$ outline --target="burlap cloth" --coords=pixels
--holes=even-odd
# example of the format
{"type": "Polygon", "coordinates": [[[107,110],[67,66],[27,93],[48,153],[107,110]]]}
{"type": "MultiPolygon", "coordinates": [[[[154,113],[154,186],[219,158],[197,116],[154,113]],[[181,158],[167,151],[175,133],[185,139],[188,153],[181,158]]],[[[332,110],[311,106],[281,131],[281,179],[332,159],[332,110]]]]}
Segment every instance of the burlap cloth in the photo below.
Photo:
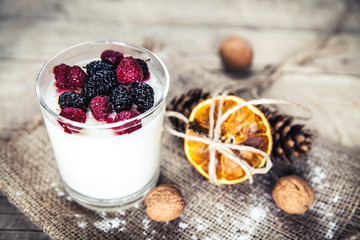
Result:
{"type": "MultiPolygon", "coordinates": [[[[151,220],[146,216],[144,203],[130,209],[113,213],[104,212],[100,213],[85,209],[74,202],[63,190],[50,143],[44,124],[41,122],[29,130],[21,133],[10,141],[0,142],[0,189],[14,204],[51,237],[55,239],[342,239],[358,236],[360,223],[359,198],[360,162],[358,156],[348,154],[333,145],[329,145],[324,139],[314,138],[313,149],[307,157],[288,165],[278,161],[268,174],[254,176],[255,183],[251,185],[247,182],[231,186],[214,186],[204,178],[187,162],[183,149],[183,141],[165,132],[163,136],[161,174],[159,183],[172,183],[179,187],[183,194],[187,205],[182,215],[176,220],[166,223],[159,223],[151,220]],[[277,178],[292,173],[298,174],[313,186],[316,200],[312,208],[303,215],[290,215],[279,209],[272,200],[271,191],[277,178]]],[[[164,50],[158,54],[166,61],[172,77],[169,99],[194,87],[201,87],[210,90],[234,81],[231,77],[208,72],[191,64],[184,64],[184,59],[168,51],[164,50]]],[[[250,84],[246,81],[239,81],[238,84],[250,84]]]]}

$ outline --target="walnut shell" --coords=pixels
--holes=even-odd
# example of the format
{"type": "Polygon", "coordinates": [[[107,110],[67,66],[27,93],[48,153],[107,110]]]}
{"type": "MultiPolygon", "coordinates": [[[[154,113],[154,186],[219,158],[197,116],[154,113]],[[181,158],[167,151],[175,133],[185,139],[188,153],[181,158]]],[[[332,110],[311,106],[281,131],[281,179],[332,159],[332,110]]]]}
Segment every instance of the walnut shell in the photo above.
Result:
{"type": "Polygon", "coordinates": [[[314,202],[314,193],[312,187],[306,182],[297,176],[292,175],[290,176],[283,177],[279,179],[272,193],[273,198],[275,202],[280,208],[288,213],[293,214],[302,214],[308,210],[312,206],[314,202]]]}
{"type": "Polygon", "coordinates": [[[237,36],[231,36],[223,42],[220,47],[219,52],[223,63],[224,63],[225,67],[231,70],[240,70],[248,68],[252,63],[253,55],[253,51],[249,44],[243,39],[237,36]]]}
{"type": "Polygon", "coordinates": [[[145,201],[147,215],[152,219],[159,222],[164,222],[173,220],[180,216],[183,211],[185,206],[185,202],[183,197],[181,193],[175,186],[169,184],[166,184],[155,187],[147,194],[145,201]]]}

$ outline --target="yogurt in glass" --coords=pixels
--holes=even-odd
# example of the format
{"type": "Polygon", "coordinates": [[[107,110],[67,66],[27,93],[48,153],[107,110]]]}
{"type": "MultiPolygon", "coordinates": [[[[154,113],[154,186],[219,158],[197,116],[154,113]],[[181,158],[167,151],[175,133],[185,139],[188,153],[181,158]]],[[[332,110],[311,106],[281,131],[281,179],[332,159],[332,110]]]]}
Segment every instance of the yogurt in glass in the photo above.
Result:
{"type": "Polygon", "coordinates": [[[165,66],[159,58],[149,51],[143,48],[124,43],[111,41],[96,41],[79,44],[63,51],[48,61],[39,73],[36,84],[36,90],[45,123],[51,142],[60,175],[66,190],[73,199],[85,207],[101,210],[128,206],[142,199],[156,183],[159,175],[160,163],[161,138],[166,104],[165,100],[169,87],[169,74],[165,66]],[[126,56],[133,56],[134,58],[149,59],[148,64],[150,75],[150,79],[145,82],[153,88],[155,93],[154,102],[152,108],[131,119],[114,123],[98,122],[88,112],[86,122],[82,123],[69,120],[59,115],[61,110],[57,102],[59,94],[56,87],[53,72],[54,66],[64,63],[68,65],[77,65],[81,66],[94,60],[99,60],[100,53],[109,49],[121,52],[126,56]],[[128,127],[134,127],[134,123],[141,126],[134,131],[124,134],[117,134],[117,130],[125,131],[128,127]],[[68,129],[64,129],[64,123],[68,129]]]}

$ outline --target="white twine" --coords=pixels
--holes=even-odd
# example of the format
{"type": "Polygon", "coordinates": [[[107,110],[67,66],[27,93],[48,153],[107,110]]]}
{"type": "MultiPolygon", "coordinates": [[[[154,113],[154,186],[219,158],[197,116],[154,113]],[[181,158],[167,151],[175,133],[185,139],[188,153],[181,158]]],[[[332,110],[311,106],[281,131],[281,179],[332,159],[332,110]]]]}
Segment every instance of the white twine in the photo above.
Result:
{"type": "MultiPolygon", "coordinates": [[[[221,96],[219,105],[216,126],[214,116],[217,92],[213,95],[210,108],[209,117],[209,131],[208,136],[192,136],[178,131],[166,125],[163,127],[171,134],[186,139],[204,143],[208,145],[210,161],[209,162],[209,169],[208,171],[210,183],[218,185],[218,180],[216,174],[216,169],[217,161],[216,156],[216,151],[222,154],[233,161],[241,167],[247,176],[251,185],[253,182],[253,175],[258,174],[266,174],[271,168],[273,164],[269,155],[265,152],[259,149],[249,146],[225,143],[220,141],[221,133],[221,125],[230,115],[244,107],[249,105],[276,104],[284,104],[299,107],[312,115],[311,110],[299,104],[289,102],[284,100],[266,99],[251,100],[235,106],[228,110],[223,115],[222,110],[223,104],[228,92],[224,92],[221,96]],[[247,151],[259,154],[266,158],[266,163],[264,167],[260,168],[255,168],[249,165],[249,163],[235,154],[232,150],[247,151]]],[[[173,111],[167,111],[165,116],[178,118],[188,124],[189,120],[181,113],[173,111]]]]}

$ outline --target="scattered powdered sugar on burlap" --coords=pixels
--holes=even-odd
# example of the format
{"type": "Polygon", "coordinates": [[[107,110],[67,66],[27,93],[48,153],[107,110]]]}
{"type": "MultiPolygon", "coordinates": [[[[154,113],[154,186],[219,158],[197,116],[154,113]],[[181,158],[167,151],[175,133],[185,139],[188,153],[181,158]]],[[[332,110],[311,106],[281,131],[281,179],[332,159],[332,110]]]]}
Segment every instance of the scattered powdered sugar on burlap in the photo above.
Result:
{"type": "MultiPolygon", "coordinates": [[[[163,134],[161,161],[161,172],[159,184],[167,183],[176,185],[181,191],[186,202],[185,210],[179,218],[170,222],[160,223],[150,220],[145,213],[145,206],[143,202],[130,209],[113,212],[96,212],[83,208],[69,198],[62,186],[45,126],[41,123],[30,131],[21,133],[10,141],[0,143],[0,189],[17,207],[54,239],[200,239],[339,239],[348,237],[359,232],[360,220],[359,202],[360,164],[359,157],[354,154],[347,154],[334,144],[330,145],[323,139],[314,137],[313,142],[313,149],[307,157],[296,161],[292,164],[276,161],[268,174],[254,176],[254,183],[251,185],[247,182],[231,186],[216,186],[211,184],[194,169],[186,159],[183,148],[183,141],[166,133],[163,134]],[[278,208],[272,200],[271,191],[277,179],[288,174],[297,174],[313,186],[315,194],[315,203],[309,211],[302,215],[289,215],[278,208]]],[[[173,77],[169,94],[169,99],[195,87],[205,88],[210,91],[224,84],[230,84],[233,80],[224,75],[211,73],[199,68],[171,52],[160,52],[173,77]]]]}
{"type": "Polygon", "coordinates": [[[87,223],[83,221],[81,221],[77,223],[79,228],[82,228],[83,229],[87,227],[87,223]]]}
{"type": "Polygon", "coordinates": [[[108,232],[115,229],[119,231],[123,231],[124,228],[119,226],[124,226],[126,222],[124,221],[126,220],[121,220],[118,218],[113,218],[109,219],[105,217],[103,219],[98,221],[94,222],[94,226],[104,232],[108,232]]]}

